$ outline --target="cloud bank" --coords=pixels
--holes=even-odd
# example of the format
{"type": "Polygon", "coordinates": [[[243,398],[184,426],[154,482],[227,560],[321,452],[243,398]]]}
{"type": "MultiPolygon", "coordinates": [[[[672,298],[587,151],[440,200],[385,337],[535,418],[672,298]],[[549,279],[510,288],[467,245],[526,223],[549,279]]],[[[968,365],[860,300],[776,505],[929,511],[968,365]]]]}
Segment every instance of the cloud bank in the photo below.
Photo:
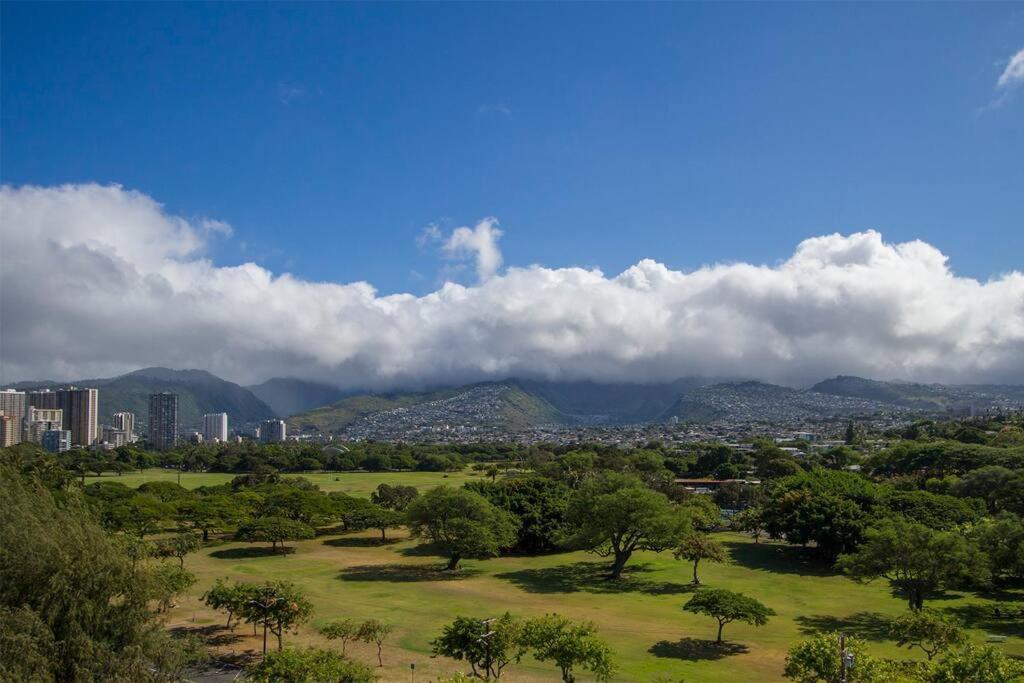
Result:
{"type": "Polygon", "coordinates": [[[204,369],[245,384],[276,376],[293,376],[359,387],[383,388],[520,376],[609,381],[661,381],[689,375],[753,377],[800,386],[837,373],[946,382],[1024,382],[1024,273],[1012,272],[986,282],[954,275],[939,250],[921,241],[890,244],[874,231],[808,238],[778,265],[720,264],[684,273],[647,259],[614,276],[583,268],[510,267],[501,272],[500,233],[493,219],[453,232],[445,244],[448,251],[474,257],[480,282],[473,287],[448,282],[429,295],[379,295],[371,284],[312,282],[250,264],[218,266],[203,255],[209,240],[226,238],[232,228],[219,221],[171,216],[154,199],[116,185],[0,188],[0,361],[3,381],[108,376],[149,365],[204,369]]]}

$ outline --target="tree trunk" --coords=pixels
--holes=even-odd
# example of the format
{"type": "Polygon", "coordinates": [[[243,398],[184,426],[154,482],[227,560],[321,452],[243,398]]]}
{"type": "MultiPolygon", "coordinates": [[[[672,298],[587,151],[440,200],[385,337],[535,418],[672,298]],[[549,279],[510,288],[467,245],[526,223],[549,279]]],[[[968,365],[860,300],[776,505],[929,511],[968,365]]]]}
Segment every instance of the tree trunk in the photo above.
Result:
{"type": "Polygon", "coordinates": [[[693,578],[692,583],[695,585],[700,585],[700,580],[698,574],[698,569],[699,559],[694,560],[693,567],[693,578]]]}
{"type": "Polygon", "coordinates": [[[204,542],[208,542],[209,538],[209,529],[204,527],[203,532],[203,540],[204,542]]]}
{"type": "Polygon", "coordinates": [[[716,643],[722,643],[722,629],[723,631],[724,622],[720,621],[719,622],[716,643]]]}
{"type": "Polygon", "coordinates": [[[382,646],[379,642],[378,644],[377,651],[378,657],[379,667],[383,667],[382,656],[382,646]]]}
{"type": "Polygon", "coordinates": [[[386,531],[385,527],[381,527],[380,532],[381,530],[381,539],[382,541],[386,541],[386,531]]]}
{"type": "Polygon", "coordinates": [[[453,554],[450,559],[446,567],[446,570],[455,570],[459,568],[460,561],[461,559],[459,555],[453,554]]]}
{"type": "Polygon", "coordinates": [[[614,561],[612,565],[609,578],[613,580],[617,580],[621,578],[622,572],[632,553],[628,551],[616,551],[614,561]]]}

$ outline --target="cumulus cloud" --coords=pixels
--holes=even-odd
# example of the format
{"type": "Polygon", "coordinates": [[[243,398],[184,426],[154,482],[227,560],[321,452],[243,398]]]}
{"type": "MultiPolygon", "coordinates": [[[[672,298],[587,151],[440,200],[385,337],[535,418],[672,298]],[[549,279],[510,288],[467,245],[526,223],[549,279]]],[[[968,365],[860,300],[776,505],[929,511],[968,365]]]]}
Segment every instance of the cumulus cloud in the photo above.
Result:
{"type": "Polygon", "coordinates": [[[1024,49],[1022,49],[1011,57],[1004,70],[997,81],[997,88],[1008,88],[1024,82],[1024,49]]]}
{"type": "Polygon", "coordinates": [[[457,260],[470,256],[475,262],[476,272],[481,283],[496,275],[503,262],[503,257],[497,243],[503,233],[498,227],[498,221],[493,218],[484,218],[472,229],[464,226],[456,228],[443,244],[443,250],[447,257],[457,260]]]}
{"type": "Polygon", "coordinates": [[[933,381],[1024,382],[1024,274],[1015,271],[984,282],[954,275],[940,251],[921,241],[891,244],[874,231],[815,237],[801,242],[789,258],[773,266],[746,264],[712,265],[685,273],[647,259],[614,276],[583,268],[510,267],[502,272],[497,223],[491,219],[454,231],[445,243],[453,252],[474,259],[481,282],[471,287],[449,282],[427,295],[380,295],[368,282],[313,283],[250,263],[218,266],[203,255],[207,240],[217,238],[202,221],[172,216],[150,197],[115,186],[80,185],[56,187],[6,187],[0,190],[0,358],[3,381],[48,378],[60,380],[113,375],[147,365],[202,368],[243,384],[281,375],[333,381],[342,386],[382,388],[519,376],[600,380],[661,381],[689,375],[749,377],[800,385],[839,373],[933,381]]]}

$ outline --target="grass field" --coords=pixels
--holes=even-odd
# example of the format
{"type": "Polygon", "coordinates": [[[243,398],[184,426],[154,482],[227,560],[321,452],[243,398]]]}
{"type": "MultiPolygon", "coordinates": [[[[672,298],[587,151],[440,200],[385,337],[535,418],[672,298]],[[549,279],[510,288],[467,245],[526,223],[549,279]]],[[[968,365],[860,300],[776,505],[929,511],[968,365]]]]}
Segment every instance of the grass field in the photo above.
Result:
{"type": "MultiPolygon", "coordinates": [[[[464,562],[464,571],[453,574],[440,570],[441,559],[400,530],[391,543],[379,544],[376,532],[343,535],[329,534],[295,544],[290,555],[270,555],[259,545],[218,542],[185,559],[200,581],[171,613],[172,625],[206,630],[226,655],[259,649],[259,642],[243,624],[233,633],[221,629],[225,616],[203,607],[199,596],[220,576],[249,581],[286,578],[301,585],[317,608],[312,622],[286,638],[286,645],[305,643],[331,646],[314,632],[317,625],[334,618],[377,618],[395,624],[396,630],[385,648],[382,681],[410,681],[409,663],[416,663],[416,682],[436,680],[437,675],[463,669],[458,662],[430,657],[430,642],[455,615],[492,616],[507,611],[526,617],[556,611],[571,618],[594,621],[615,652],[621,681],[693,681],[740,682],[780,680],[787,647],[814,631],[838,629],[868,639],[875,655],[923,659],[919,651],[901,651],[884,638],[887,620],[905,611],[904,599],[893,595],[884,581],[861,585],[804,560],[800,549],[776,543],[755,543],[741,534],[718,534],[731,555],[728,565],[702,564],[702,577],[707,586],[730,588],[755,596],[779,613],[763,628],[730,623],[725,629],[726,647],[714,648],[715,620],[682,612],[681,607],[691,594],[689,565],[675,561],[670,554],[639,553],[627,568],[627,579],[612,584],[603,580],[601,559],[581,552],[464,562]]],[[[1019,621],[995,620],[982,606],[994,600],[1024,601],[1024,589],[983,595],[951,592],[925,603],[967,619],[974,642],[984,642],[989,634],[1009,636],[999,647],[1009,654],[1024,656],[1024,625],[1019,621]]],[[[309,477],[326,488],[366,494],[382,481],[427,486],[466,481],[470,473],[452,475],[401,473],[320,475],[309,477]]],[[[559,681],[555,666],[526,661],[506,669],[509,681],[559,681]]],[[[357,643],[348,650],[356,659],[375,664],[374,648],[357,643]]],[[[194,487],[221,475],[184,475],[182,484],[194,487]]],[[[125,483],[139,484],[146,473],[121,477],[125,483]]]]}
{"type": "MultiPolygon", "coordinates": [[[[466,469],[458,472],[443,473],[439,472],[339,472],[335,473],[317,472],[283,474],[284,477],[304,477],[327,492],[340,491],[354,495],[366,497],[381,483],[393,485],[410,485],[422,489],[444,484],[459,486],[470,480],[485,478],[483,474],[466,469]]],[[[154,468],[121,475],[107,474],[102,477],[103,481],[115,481],[134,488],[147,481],[178,481],[178,470],[154,468]]],[[[206,485],[216,485],[229,482],[237,475],[229,473],[203,473],[181,472],[180,483],[184,488],[191,489],[206,485]]],[[[86,484],[102,480],[98,477],[85,477],[86,484]]]]}

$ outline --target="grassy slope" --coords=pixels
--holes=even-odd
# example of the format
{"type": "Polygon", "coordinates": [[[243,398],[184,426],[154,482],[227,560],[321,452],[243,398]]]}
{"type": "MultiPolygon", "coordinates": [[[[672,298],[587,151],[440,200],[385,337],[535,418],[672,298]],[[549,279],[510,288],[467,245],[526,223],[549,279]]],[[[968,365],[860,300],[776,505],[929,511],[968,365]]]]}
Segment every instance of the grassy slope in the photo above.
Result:
{"type": "MultiPolygon", "coordinates": [[[[780,680],[787,647],[815,629],[838,629],[870,639],[872,652],[881,656],[918,657],[901,651],[884,639],[884,621],[904,611],[904,601],[890,592],[884,581],[863,585],[803,563],[799,549],[773,543],[756,544],[737,534],[720,534],[732,557],[731,564],[703,566],[702,575],[707,585],[737,590],[756,596],[780,614],[760,630],[739,623],[726,626],[725,637],[738,651],[723,655],[701,642],[714,636],[714,621],[680,611],[689,594],[689,565],[674,561],[669,554],[640,553],[636,556],[628,580],[612,586],[599,579],[600,560],[586,553],[564,553],[539,557],[511,557],[466,562],[464,571],[455,577],[437,570],[439,559],[400,531],[398,543],[378,545],[375,532],[343,536],[329,535],[295,544],[297,552],[288,556],[266,556],[259,547],[225,541],[188,558],[186,565],[200,580],[170,616],[175,625],[216,628],[224,617],[201,606],[200,595],[220,575],[240,580],[289,579],[302,585],[316,606],[315,620],[286,642],[324,644],[312,627],[333,618],[380,618],[398,626],[386,649],[383,680],[408,680],[409,662],[417,664],[417,680],[430,680],[438,674],[459,669],[458,663],[429,658],[429,642],[454,615],[488,616],[507,610],[519,615],[537,615],[552,611],[596,622],[616,653],[622,681],[651,680],[661,676],[685,680],[735,682],[780,680]]],[[[306,475],[328,490],[342,490],[365,495],[383,481],[428,487],[440,483],[457,484],[473,476],[467,472],[448,476],[431,473],[359,473],[306,475]]],[[[971,620],[973,640],[982,642],[987,632],[1012,636],[1001,647],[1010,654],[1024,655],[1021,623],[989,623],[971,620]]],[[[554,667],[526,661],[509,669],[509,681],[557,680],[554,667]]],[[[930,603],[939,609],[962,610],[980,601],[977,595],[950,593],[930,603]]],[[[241,652],[259,647],[242,625],[224,645],[225,652],[241,652]]],[[[183,475],[186,487],[226,479],[229,475],[183,475]]],[[[373,661],[373,650],[357,643],[349,651],[362,661],[373,661]]],[[[998,599],[1024,601],[1024,591],[1000,593],[998,599]]],[[[153,477],[151,472],[120,478],[134,484],[153,477]]],[[[173,478],[174,472],[158,471],[162,478],[173,478]]]]}

